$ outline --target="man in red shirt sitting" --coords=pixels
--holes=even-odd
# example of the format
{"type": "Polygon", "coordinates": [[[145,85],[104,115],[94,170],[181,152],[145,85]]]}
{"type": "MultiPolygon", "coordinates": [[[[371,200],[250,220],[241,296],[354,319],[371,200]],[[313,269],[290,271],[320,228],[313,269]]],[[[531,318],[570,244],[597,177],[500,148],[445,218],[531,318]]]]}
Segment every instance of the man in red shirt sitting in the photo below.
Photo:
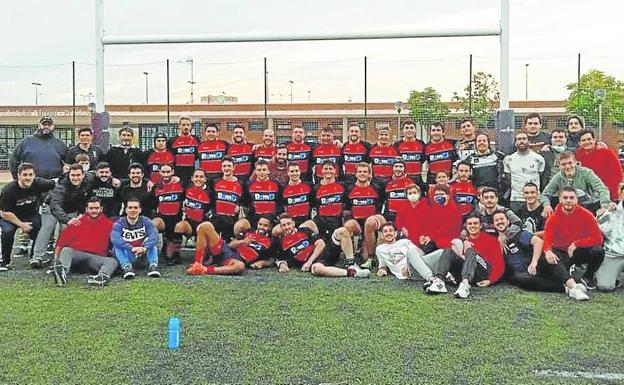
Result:
{"type": "Polygon", "coordinates": [[[609,190],[611,199],[613,201],[617,200],[619,195],[618,188],[622,181],[623,175],[622,168],[619,161],[618,155],[611,149],[598,146],[596,141],[594,131],[587,129],[580,132],[580,146],[575,152],[576,158],[582,166],[586,167],[592,170],[601,180],[605,184],[609,190]]]}
{"type": "Polygon", "coordinates": [[[566,291],[570,297],[577,299],[589,299],[584,296],[580,295],[579,291],[586,292],[586,289],[592,289],[596,287],[594,279],[595,273],[600,266],[605,256],[605,252],[602,246],[604,239],[596,220],[590,211],[578,205],[578,199],[575,189],[571,187],[565,187],[560,191],[559,204],[547,221],[544,231],[544,251],[546,259],[551,268],[551,273],[566,286],[566,291]],[[579,284],[572,278],[570,267],[587,263],[587,268],[579,284]]]}
{"type": "Polygon", "coordinates": [[[102,204],[98,197],[91,197],[87,203],[85,214],[78,217],[78,224],[68,225],[61,234],[56,244],[54,255],[53,275],[57,286],[64,286],[67,282],[67,275],[70,270],[94,272],[98,275],[88,276],[88,283],[102,286],[107,283],[118,265],[116,258],[109,256],[110,244],[110,236],[113,222],[102,214],[102,204]]]}

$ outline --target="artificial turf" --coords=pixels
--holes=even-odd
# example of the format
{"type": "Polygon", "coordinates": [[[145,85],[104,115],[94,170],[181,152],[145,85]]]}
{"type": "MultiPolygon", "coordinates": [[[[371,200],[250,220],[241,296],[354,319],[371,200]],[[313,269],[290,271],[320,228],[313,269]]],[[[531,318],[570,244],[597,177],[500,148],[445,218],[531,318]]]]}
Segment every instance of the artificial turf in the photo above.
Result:
{"type": "Polygon", "coordinates": [[[368,279],[324,279],[295,271],[283,276],[274,271],[248,271],[241,277],[186,277],[183,267],[163,269],[164,279],[150,279],[140,274],[133,282],[117,278],[106,288],[86,287],[85,276],[72,276],[67,287],[58,288],[40,271],[29,271],[21,260],[16,270],[0,275],[0,302],[2,330],[0,341],[0,384],[421,384],[462,384],[599,383],[595,380],[538,377],[535,370],[560,370],[617,373],[624,372],[624,296],[622,291],[608,294],[591,292],[591,301],[580,304],[560,294],[532,293],[505,286],[474,290],[469,300],[456,300],[450,295],[426,296],[417,282],[375,277],[368,279]],[[180,350],[167,350],[167,321],[172,315],[181,318],[182,334],[180,350]]]}

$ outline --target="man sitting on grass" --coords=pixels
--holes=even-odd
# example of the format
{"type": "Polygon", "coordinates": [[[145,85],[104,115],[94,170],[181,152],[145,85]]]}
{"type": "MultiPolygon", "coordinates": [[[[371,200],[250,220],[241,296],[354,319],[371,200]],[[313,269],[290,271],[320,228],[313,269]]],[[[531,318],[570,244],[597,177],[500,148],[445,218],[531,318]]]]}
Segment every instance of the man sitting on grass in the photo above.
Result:
{"type": "Polygon", "coordinates": [[[123,270],[123,279],[132,279],[136,276],[132,265],[138,260],[147,260],[148,266],[147,276],[154,278],[158,278],[162,276],[158,270],[158,232],[155,226],[149,218],[141,215],[140,199],[132,197],[126,203],[125,208],[126,216],[118,219],[114,225],[110,236],[113,246],[114,254],[123,270]]]}
{"type": "Polygon", "coordinates": [[[624,271],[624,235],[622,231],[624,228],[624,184],[619,189],[620,201],[614,211],[610,211],[606,214],[598,219],[599,224],[605,239],[604,245],[605,253],[605,258],[603,262],[596,273],[596,281],[598,289],[604,291],[611,291],[623,285],[619,278],[624,271]]]}
{"type": "Polygon", "coordinates": [[[102,214],[102,205],[98,197],[93,197],[88,200],[85,215],[81,215],[74,220],[74,224],[68,225],[61,234],[56,244],[54,255],[54,261],[53,272],[55,281],[58,286],[64,286],[67,282],[67,274],[70,270],[79,271],[96,272],[97,274],[88,276],[87,283],[102,286],[109,281],[118,264],[116,259],[108,256],[110,247],[109,236],[113,225],[111,220],[102,214]]]}

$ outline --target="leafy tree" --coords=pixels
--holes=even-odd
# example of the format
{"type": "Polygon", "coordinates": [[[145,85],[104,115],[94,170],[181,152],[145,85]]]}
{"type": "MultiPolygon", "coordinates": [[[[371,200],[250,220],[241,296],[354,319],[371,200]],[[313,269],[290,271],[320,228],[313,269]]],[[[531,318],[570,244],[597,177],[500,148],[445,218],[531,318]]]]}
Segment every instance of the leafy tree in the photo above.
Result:
{"type": "Polygon", "coordinates": [[[567,90],[571,91],[567,100],[567,111],[582,116],[589,127],[598,127],[598,112],[600,103],[603,102],[603,120],[613,122],[624,123],[624,83],[615,79],[615,77],[608,75],[601,71],[593,69],[581,76],[579,90],[577,82],[566,85],[567,90]],[[594,91],[602,89],[606,91],[604,99],[594,91]]]}
{"type": "Polygon", "coordinates": [[[424,128],[428,128],[432,123],[440,121],[444,123],[447,119],[449,113],[449,109],[446,103],[441,101],[441,95],[436,90],[431,87],[428,87],[421,91],[411,90],[408,105],[410,109],[410,114],[413,120],[417,122],[424,128]]]}
{"type": "Polygon", "coordinates": [[[464,89],[464,95],[460,95],[455,91],[452,100],[460,103],[460,109],[471,115],[477,124],[481,126],[489,122],[492,118],[495,112],[494,103],[500,100],[499,87],[492,74],[481,72],[473,73],[472,90],[472,106],[470,102],[470,85],[464,89]]]}

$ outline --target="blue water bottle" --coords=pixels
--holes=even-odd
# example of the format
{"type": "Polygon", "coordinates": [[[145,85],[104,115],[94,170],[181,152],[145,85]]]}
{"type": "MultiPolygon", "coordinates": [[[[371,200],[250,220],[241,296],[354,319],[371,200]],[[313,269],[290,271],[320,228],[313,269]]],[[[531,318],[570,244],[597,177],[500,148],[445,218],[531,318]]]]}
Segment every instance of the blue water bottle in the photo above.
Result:
{"type": "Polygon", "coordinates": [[[175,317],[171,317],[169,321],[168,328],[168,349],[175,349],[179,348],[181,331],[180,326],[180,322],[179,318],[175,317]]]}

